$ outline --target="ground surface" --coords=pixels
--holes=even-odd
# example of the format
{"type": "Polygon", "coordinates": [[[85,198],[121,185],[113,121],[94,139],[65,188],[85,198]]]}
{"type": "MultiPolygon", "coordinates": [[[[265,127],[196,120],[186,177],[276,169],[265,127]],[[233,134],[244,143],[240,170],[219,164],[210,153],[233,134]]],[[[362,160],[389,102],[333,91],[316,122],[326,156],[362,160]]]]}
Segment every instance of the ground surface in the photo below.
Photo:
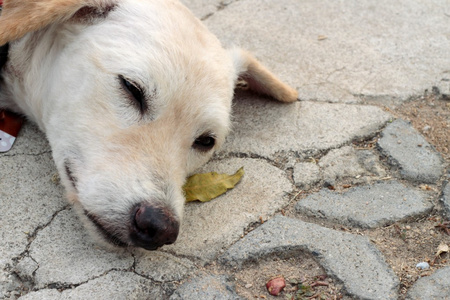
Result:
{"type": "MultiPolygon", "coordinates": [[[[450,235],[444,230],[436,226],[449,219],[443,217],[439,207],[436,207],[434,212],[416,221],[392,225],[386,228],[365,232],[373,239],[377,246],[386,256],[389,263],[401,280],[401,290],[403,295],[419,277],[430,275],[433,270],[450,265],[450,257],[448,253],[436,257],[439,245],[443,243],[450,245],[450,235]],[[419,270],[413,266],[418,259],[432,263],[431,270],[419,270]]],[[[421,97],[408,101],[390,110],[394,116],[410,121],[415,128],[441,153],[448,167],[450,160],[450,100],[440,95],[426,93],[421,97]]],[[[423,185],[423,189],[432,189],[437,195],[441,193],[439,188],[423,185]]]]}
{"type": "Polygon", "coordinates": [[[64,197],[45,137],[31,124],[26,124],[13,149],[0,157],[0,263],[0,299],[205,299],[398,299],[449,299],[450,256],[445,247],[450,245],[450,188],[448,184],[450,157],[450,1],[367,1],[363,3],[348,1],[185,0],[185,4],[228,46],[236,44],[253,52],[262,62],[299,91],[301,101],[290,105],[283,105],[265,98],[238,91],[233,106],[234,129],[221,151],[201,170],[233,173],[243,165],[246,174],[237,187],[212,202],[187,204],[181,235],[175,244],[150,253],[137,251],[111,252],[98,247],[89,237],[64,197]],[[278,297],[270,296],[265,286],[267,280],[282,275],[288,284],[278,297]],[[422,270],[415,265],[427,262],[430,267],[422,270]]]}

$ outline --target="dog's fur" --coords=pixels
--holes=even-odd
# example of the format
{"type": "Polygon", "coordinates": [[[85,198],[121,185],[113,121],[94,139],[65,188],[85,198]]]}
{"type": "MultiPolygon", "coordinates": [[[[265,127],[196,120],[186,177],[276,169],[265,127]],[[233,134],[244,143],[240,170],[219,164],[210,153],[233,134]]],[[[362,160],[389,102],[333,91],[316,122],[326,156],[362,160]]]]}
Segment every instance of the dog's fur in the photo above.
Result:
{"type": "Polygon", "coordinates": [[[219,41],[179,1],[165,0],[5,0],[0,23],[0,45],[10,42],[8,62],[0,73],[0,107],[23,114],[36,123],[46,134],[51,146],[55,163],[70,199],[89,228],[114,244],[154,249],[165,243],[150,246],[135,243],[129,235],[136,212],[132,208],[139,203],[162,208],[165,214],[177,222],[181,220],[184,198],[181,188],[186,176],[208,160],[216,148],[220,147],[229,131],[231,102],[236,81],[244,79],[250,90],[267,95],[285,103],[297,100],[297,92],[281,82],[247,52],[236,48],[228,50],[223,49],[219,41]],[[127,87],[127,82],[135,85],[142,93],[144,99],[139,103],[127,87]],[[215,143],[211,149],[195,142],[201,136],[214,139],[215,143]]]}

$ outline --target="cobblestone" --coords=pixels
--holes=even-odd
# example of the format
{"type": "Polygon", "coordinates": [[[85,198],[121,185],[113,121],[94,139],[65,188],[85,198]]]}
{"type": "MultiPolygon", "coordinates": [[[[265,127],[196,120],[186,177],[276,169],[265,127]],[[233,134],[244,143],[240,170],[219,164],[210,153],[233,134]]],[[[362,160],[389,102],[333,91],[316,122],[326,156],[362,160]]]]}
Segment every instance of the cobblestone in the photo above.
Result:
{"type": "Polygon", "coordinates": [[[392,164],[400,168],[400,174],[406,179],[418,182],[436,183],[443,173],[443,163],[442,158],[438,152],[408,123],[402,120],[397,120],[388,125],[382,133],[382,138],[378,141],[378,145],[389,158],[392,164]]]}
{"type": "Polygon", "coordinates": [[[375,228],[391,224],[397,221],[405,220],[409,218],[422,216],[431,211],[433,207],[431,202],[427,200],[427,195],[421,191],[417,191],[395,181],[391,182],[373,183],[375,184],[353,188],[343,194],[325,189],[308,197],[299,201],[296,206],[296,210],[301,213],[350,226],[365,228],[375,228]]]}
{"type": "Polygon", "coordinates": [[[446,267],[441,269],[437,271],[432,275],[427,277],[420,278],[411,289],[408,294],[407,299],[410,300],[435,300],[446,299],[450,298],[450,267],[446,267]]]}
{"type": "Polygon", "coordinates": [[[329,274],[344,283],[346,289],[350,295],[364,299],[396,299],[399,282],[393,271],[389,268],[382,255],[366,238],[325,228],[317,225],[283,217],[275,217],[264,224],[228,249],[226,253],[218,260],[227,265],[241,267],[245,264],[273,254],[282,255],[301,255],[298,251],[306,251],[312,254],[316,259],[329,274]]]}

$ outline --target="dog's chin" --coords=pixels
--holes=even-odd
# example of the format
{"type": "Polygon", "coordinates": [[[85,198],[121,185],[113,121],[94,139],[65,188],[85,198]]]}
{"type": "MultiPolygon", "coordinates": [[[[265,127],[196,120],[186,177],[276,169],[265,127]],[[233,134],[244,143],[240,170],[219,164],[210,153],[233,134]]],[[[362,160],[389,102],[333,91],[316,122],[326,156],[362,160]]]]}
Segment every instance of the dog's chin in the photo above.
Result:
{"type": "Polygon", "coordinates": [[[91,225],[90,227],[100,236],[102,240],[107,242],[109,246],[110,245],[115,247],[124,248],[131,246],[130,242],[124,242],[122,237],[119,234],[111,232],[111,229],[108,229],[108,226],[97,216],[90,213],[86,210],[84,210],[83,213],[86,218],[91,225]]]}
{"type": "Polygon", "coordinates": [[[126,230],[113,229],[112,227],[107,225],[108,223],[104,221],[100,218],[84,209],[78,199],[77,195],[71,193],[70,198],[71,196],[70,202],[71,201],[80,221],[83,223],[85,229],[89,235],[93,242],[105,249],[113,251],[128,249],[134,245],[119,233],[121,231],[125,232],[126,230]]]}
{"type": "Polygon", "coordinates": [[[79,216],[84,222],[86,227],[91,235],[104,246],[107,248],[126,248],[132,245],[128,242],[125,242],[119,234],[112,232],[111,226],[108,226],[106,222],[101,220],[97,215],[91,213],[85,209],[79,200],[77,193],[77,179],[74,175],[72,168],[73,164],[70,160],[66,159],[64,163],[64,168],[65,174],[69,180],[66,184],[67,196],[69,202],[73,204],[79,216]]]}

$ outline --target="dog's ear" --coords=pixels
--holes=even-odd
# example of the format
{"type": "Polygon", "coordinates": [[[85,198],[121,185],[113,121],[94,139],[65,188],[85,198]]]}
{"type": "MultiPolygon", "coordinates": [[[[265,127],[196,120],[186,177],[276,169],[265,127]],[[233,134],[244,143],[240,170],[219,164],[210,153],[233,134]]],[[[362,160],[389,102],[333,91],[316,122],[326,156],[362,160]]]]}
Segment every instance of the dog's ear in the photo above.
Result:
{"type": "Polygon", "coordinates": [[[284,102],[295,102],[298,98],[298,93],[297,91],[281,81],[248,52],[241,49],[237,48],[230,50],[237,74],[237,80],[236,85],[239,87],[250,90],[257,93],[267,95],[277,100],[284,102]]]}
{"type": "Polygon", "coordinates": [[[78,11],[84,7],[105,7],[112,6],[119,0],[4,0],[2,12],[0,18],[0,46],[8,42],[19,38],[29,32],[35,31],[48,25],[54,23],[62,22],[69,19],[78,11]]]}

